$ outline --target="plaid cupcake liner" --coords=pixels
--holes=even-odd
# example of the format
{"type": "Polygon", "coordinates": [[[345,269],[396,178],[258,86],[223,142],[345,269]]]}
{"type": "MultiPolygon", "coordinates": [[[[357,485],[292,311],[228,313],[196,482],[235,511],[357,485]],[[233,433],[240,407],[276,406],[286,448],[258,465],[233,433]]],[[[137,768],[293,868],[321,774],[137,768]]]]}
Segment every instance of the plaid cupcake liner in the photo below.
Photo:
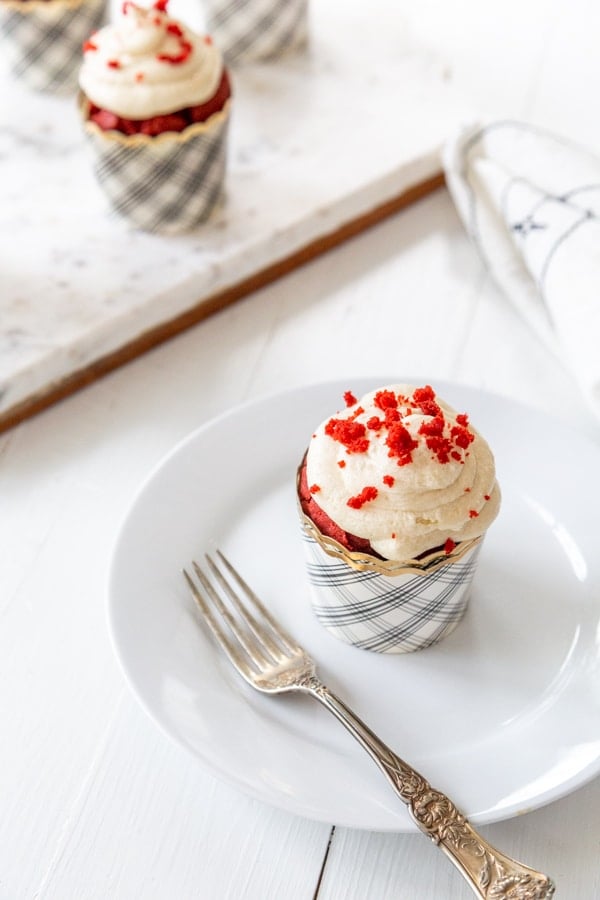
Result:
{"type": "Polygon", "coordinates": [[[273,60],[280,57],[288,51],[305,45],[308,35],[308,0],[204,0],[207,30],[212,36],[229,64],[273,60]]]}
{"type": "Polygon", "coordinates": [[[12,74],[36,90],[58,92],[76,89],[78,72],[81,64],[82,45],[85,39],[102,24],[107,0],[5,0],[0,0],[0,44],[9,62],[12,74]]]}
{"type": "Polygon", "coordinates": [[[139,134],[128,136],[116,131],[104,131],[87,119],[87,101],[82,101],[82,111],[86,137],[93,151],[95,174],[116,212],[144,231],[166,234],[176,234],[191,230],[207,219],[221,197],[225,177],[229,104],[205,122],[191,125],[182,132],[169,132],[156,136],[139,134]]]}
{"type": "Polygon", "coordinates": [[[414,651],[434,644],[454,630],[467,608],[470,588],[482,542],[481,538],[457,545],[456,553],[447,556],[435,552],[421,561],[410,561],[395,568],[390,564],[364,554],[351,554],[336,542],[323,537],[313,524],[303,515],[303,538],[308,576],[313,596],[313,609],[318,620],[335,637],[356,647],[381,653],[398,653],[414,651]]]}

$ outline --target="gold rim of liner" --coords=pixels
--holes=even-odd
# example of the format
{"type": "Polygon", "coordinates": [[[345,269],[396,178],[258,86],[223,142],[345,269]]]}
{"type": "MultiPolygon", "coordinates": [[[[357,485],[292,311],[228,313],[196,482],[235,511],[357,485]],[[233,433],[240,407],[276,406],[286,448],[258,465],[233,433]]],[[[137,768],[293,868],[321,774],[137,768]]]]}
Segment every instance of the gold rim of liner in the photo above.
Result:
{"type": "Polygon", "coordinates": [[[94,5],[98,6],[102,4],[103,0],[0,0],[0,8],[6,8],[18,11],[23,14],[28,14],[40,11],[42,9],[48,9],[54,6],[60,6],[66,9],[76,9],[84,5],[94,5]]]}
{"type": "Polygon", "coordinates": [[[483,534],[470,540],[457,543],[452,552],[448,554],[435,550],[418,560],[410,560],[398,561],[379,559],[371,555],[354,551],[349,551],[333,538],[323,535],[312,520],[303,512],[299,498],[299,489],[302,464],[297,471],[297,496],[299,512],[303,527],[307,534],[316,541],[324,552],[331,557],[340,559],[352,568],[358,571],[372,571],[390,577],[402,574],[429,574],[444,566],[457,562],[482,541],[483,534]]]}
{"type": "Polygon", "coordinates": [[[307,534],[315,540],[326,554],[334,558],[341,559],[352,568],[358,571],[372,571],[390,577],[402,574],[430,574],[443,566],[453,564],[461,559],[482,540],[482,536],[458,543],[453,551],[449,554],[440,555],[440,551],[435,551],[419,560],[396,561],[379,559],[368,554],[348,550],[332,538],[323,535],[308,516],[301,510],[302,523],[307,534]]]}
{"type": "Polygon", "coordinates": [[[229,98],[221,110],[215,113],[205,121],[189,125],[181,132],[164,132],[156,136],[141,134],[127,135],[115,130],[106,131],[88,119],[89,111],[91,105],[90,101],[84,94],[80,93],[78,103],[85,130],[91,134],[104,140],[113,141],[127,147],[144,146],[154,146],[158,143],[169,141],[177,143],[182,143],[202,133],[206,133],[221,125],[228,117],[231,102],[229,98]]]}

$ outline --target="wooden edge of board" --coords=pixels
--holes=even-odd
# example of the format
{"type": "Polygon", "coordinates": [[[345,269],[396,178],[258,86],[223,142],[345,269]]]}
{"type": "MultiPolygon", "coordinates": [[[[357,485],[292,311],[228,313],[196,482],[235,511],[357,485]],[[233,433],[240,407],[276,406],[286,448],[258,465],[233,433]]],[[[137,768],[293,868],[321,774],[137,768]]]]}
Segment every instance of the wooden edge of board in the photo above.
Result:
{"type": "Polygon", "coordinates": [[[80,369],[49,385],[0,414],[0,434],[96,381],[104,375],[133,360],[147,351],[177,335],[218,311],[278,279],[387,218],[444,185],[444,175],[440,172],[346,223],[334,231],[319,237],[293,253],[235,284],[202,300],[185,312],[146,331],[131,341],[80,369]]]}

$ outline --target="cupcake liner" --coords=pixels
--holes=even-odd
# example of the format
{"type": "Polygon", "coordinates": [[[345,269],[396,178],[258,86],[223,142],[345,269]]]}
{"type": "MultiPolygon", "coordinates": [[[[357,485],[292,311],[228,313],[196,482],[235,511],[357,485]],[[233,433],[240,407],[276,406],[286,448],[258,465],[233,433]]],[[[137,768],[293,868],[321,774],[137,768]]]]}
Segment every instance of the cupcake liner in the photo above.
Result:
{"type": "Polygon", "coordinates": [[[470,588],[483,538],[479,538],[458,544],[453,552],[447,555],[438,550],[421,559],[398,563],[359,553],[351,553],[335,541],[322,535],[311,520],[301,512],[306,563],[313,596],[313,609],[318,620],[335,637],[356,647],[382,653],[398,653],[414,651],[434,644],[450,633],[458,624],[467,607],[470,588]]]}
{"type": "Polygon", "coordinates": [[[27,83],[32,88],[43,91],[58,92],[76,89],[78,71],[81,64],[81,50],[84,40],[101,25],[105,10],[105,0],[3,0],[0,4],[0,44],[9,62],[13,75],[27,83]]]}
{"type": "Polygon", "coordinates": [[[86,137],[93,151],[95,174],[115,210],[142,230],[166,234],[175,234],[191,230],[207,218],[220,199],[224,181],[230,104],[204,122],[191,125],[182,132],[166,132],[155,137],[139,134],[128,136],[116,131],[104,131],[87,119],[88,103],[83,99],[82,108],[86,137]]]}
{"type": "Polygon", "coordinates": [[[214,37],[228,64],[274,60],[291,50],[305,45],[308,34],[308,0],[205,0],[207,31],[214,37]]]}

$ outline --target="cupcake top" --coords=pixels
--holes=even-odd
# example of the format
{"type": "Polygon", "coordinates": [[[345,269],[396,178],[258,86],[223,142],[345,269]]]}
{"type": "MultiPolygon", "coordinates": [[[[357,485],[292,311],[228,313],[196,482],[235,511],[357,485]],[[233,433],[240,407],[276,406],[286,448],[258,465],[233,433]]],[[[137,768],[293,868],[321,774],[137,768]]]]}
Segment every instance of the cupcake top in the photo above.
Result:
{"type": "Polygon", "coordinates": [[[439,546],[450,552],[458,542],[475,538],[484,533],[498,513],[500,498],[493,455],[487,443],[471,425],[467,415],[458,413],[437,396],[430,386],[419,387],[403,384],[394,384],[369,393],[358,401],[349,391],[345,396],[346,409],[321,423],[310,441],[306,461],[309,490],[317,504],[341,529],[369,541],[372,549],[386,559],[398,561],[412,559],[439,546]]]}
{"type": "Polygon", "coordinates": [[[87,98],[98,107],[109,110],[122,117],[142,119],[179,110],[204,103],[214,95],[220,83],[223,71],[222,57],[209,36],[196,35],[180,22],[168,17],[166,0],[158,0],[151,8],[144,8],[125,0],[116,21],[93,34],[84,45],[84,61],[80,73],[80,85],[87,98]]]}

